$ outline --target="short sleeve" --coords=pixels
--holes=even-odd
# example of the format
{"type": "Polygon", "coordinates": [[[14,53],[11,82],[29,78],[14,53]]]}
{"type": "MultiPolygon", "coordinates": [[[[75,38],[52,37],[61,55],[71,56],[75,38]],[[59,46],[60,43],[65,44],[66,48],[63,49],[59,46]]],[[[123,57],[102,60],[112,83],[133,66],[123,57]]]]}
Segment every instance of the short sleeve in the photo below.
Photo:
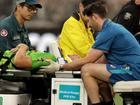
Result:
{"type": "Polygon", "coordinates": [[[109,52],[110,49],[112,44],[115,37],[115,35],[111,34],[111,32],[106,33],[108,32],[101,32],[99,33],[98,34],[96,38],[95,44],[92,46],[93,48],[101,50],[105,52],[109,52]]]}

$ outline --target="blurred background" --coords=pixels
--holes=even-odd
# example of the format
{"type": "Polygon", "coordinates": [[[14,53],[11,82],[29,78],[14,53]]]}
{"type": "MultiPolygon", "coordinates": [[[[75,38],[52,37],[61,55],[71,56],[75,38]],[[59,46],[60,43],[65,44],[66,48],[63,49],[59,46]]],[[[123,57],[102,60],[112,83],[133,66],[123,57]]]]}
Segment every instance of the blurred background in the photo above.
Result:
{"type": "MultiPolygon", "coordinates": [[[[42,39],[47,38],[47,40],[52,39],[52,40],[56,39],[59,34],[60,34],[63,24],[67,18],[68,19],[71,16],[73,11],[76,10],[78,10],[78,5],[80,1],[81,0],[39,0],[39,1],[43,6],[43,8],[39,10],[38,11],[37,15],[34,17],[32,21],[26,23],[26,27],[27,27],[29,31],[29,35],[32,43],[34,45],[38,43],[37,41],[38,39],[42,39]]],[[[17,0],[0,0],[0,20],[10,15],[11,14],[15,7],[15,1],[17,0]]],[[[106,0],[108,4],[109,11],[108,12],[108,17],[111,19],[117,14],[122,7],[122,6],[126,4],[129,0],[106,0]]],[[[41,46],[40,44],[39,46],[41,46]]]]}

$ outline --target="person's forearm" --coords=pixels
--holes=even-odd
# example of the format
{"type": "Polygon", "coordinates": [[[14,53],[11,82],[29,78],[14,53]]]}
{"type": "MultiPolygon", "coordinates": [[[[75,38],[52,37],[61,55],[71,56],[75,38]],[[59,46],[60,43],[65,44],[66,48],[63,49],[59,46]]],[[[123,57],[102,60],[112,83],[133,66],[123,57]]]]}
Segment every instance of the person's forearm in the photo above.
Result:
{"type": "Polygon", "coordinates": [[[26,57],[26,53],[27,49],[23,47],[19,48],[19,50],[17,52],[15,57],[18,59],[22,59],[25,55],[26,57]]]}
{"type": "Polygon", "coordinates": [[[86,60],[83,60],[83,58],[79,59],[79,60],[66,64],[63,65],[63,69],[67,71],[75,71],[80,70],[80,68],[85,64],[90,62],[86,60]]]}
{"type": "Polygon", "coordinates": [[[70,63],[66,64],[63,65],[63,69],[66,70],[77,70],[81,69],[81,68],[84,64],[91,63],[95,63],[102,55],[103,57],[103,52],[99,50],[94,49],[90,49],[90,50],[86,57],[80,59],[70,63]]]}
{"type": "Polygon", "coordinates": [[[26,68],[24,69],[28,68],[32,68],[32,61],[30,57],[26,55],[26,53],[28,49],[28,47],[26,46],[20,46],[15,56],[14,61],[15,66],[19,68],[26,68]]]}

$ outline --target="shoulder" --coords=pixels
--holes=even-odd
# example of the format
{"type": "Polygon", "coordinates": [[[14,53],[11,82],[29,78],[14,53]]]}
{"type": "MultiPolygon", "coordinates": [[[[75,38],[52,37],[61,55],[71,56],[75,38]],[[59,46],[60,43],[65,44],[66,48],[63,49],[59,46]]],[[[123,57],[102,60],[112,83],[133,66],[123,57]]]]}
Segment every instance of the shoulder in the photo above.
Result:
{"type": "Polygon", "coordinates": [[[12,21],[11,16],[9,16],[0,21],[0,28],[9,28],[9,30],[11,26],[12,28],[12,21]]]}
{"type": "Polygon", "coordinates": [[[68,24],[78,23],[79,21],[72,16],[70,17],[66,20],[64,24],[70,25],[68,24]]]}
{"type": "Polygon", "coordinates": [[[78,28],[79,29],[81,27],[85,27],[81,19],[80,21],[79,21],[72,16],[70,18],[66,20],[63,26],[63,28],[67,28],[70,29],[73,28],[71,29],[78,28]]]}
{"type": "Polygon", "coordinates": [[[80,21],[80,16],[78,12],[76,11],[74,12],[73,12],[72,16],[71,16],[66,20],[64,24],[70,24],[79,23],[80,21]]]}
{"type": "Polygon", "coordinates": [[[119,33],[121,28],[122,28],[122,25],[119,24],[114,22],[110,21],[103,30],[102,33],[103,34],[111,34],[115,35],[119,33]]]}
{"type": "Polygon", "coordinates": [[[116,36],[119,36],[122,35],[120,36],[131,33],[122,25],[117,23],[111,22],[113,23],[109,26],[111,27],[108,27],[108,31],[112,34],[116,36]]]}

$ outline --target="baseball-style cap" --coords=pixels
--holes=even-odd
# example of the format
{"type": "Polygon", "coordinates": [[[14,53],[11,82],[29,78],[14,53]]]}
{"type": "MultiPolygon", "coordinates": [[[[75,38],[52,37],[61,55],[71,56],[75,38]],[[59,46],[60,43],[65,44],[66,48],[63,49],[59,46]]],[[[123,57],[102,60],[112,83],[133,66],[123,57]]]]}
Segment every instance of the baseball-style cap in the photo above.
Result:
{"type": "Polygon", "coordinates": [[[86,6],[94,2],[99,1],[101,0],[81,0],[81,3],[85,6],[86,6]]]}
{"type": "Polygon", "coordinates": [[[25,3],[26,3],[30,5],[34,5],[38,8],[42,8],[42,6],[39,2],[38,4],[38,0],[16,0],[16,4],[25,3]]]}

